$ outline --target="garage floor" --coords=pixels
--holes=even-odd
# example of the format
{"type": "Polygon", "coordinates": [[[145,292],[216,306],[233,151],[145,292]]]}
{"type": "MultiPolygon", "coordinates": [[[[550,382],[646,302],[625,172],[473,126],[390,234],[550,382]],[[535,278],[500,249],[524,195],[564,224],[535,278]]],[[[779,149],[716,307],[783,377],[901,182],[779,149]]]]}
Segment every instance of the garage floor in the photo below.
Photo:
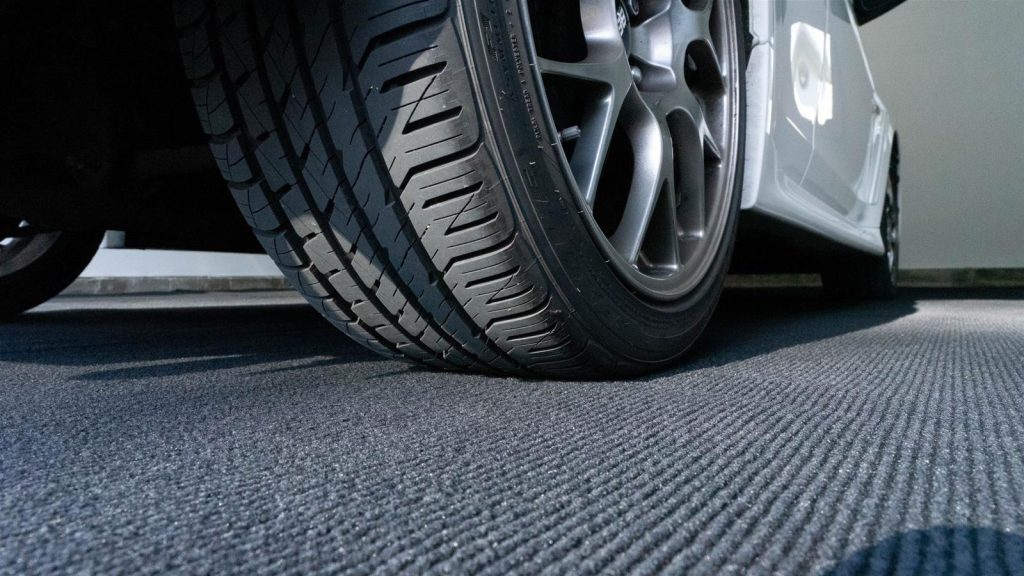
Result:
{"type": "Polygon", "coordinates": [[[223,572],[444,571],[463,572],[554,571],[835,572],[1024,573],[1024,292],[912,292],[891,303],[834,307],[811,291],[730,291],[708,336],[684,366],[638,382],[530,382],[428,372],[376,358],[348,342],[289,295],[267,294],[65,299],[0,329],[0,573],[150,571],[223,572]]]}

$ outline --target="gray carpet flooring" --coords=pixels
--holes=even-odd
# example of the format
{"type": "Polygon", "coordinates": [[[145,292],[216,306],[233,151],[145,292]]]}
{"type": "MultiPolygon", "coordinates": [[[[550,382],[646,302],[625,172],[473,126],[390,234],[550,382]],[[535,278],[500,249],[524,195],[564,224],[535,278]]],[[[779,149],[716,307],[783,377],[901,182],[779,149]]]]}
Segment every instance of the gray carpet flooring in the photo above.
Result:
{"type": "Polygon", "coordinates": [[[334,572],[573,573],[1024,573],[1024,292],[910,292],[896,301],[841,307],[824,302],[815,291],[729,291],[707,336],[684,364],[666,373],[632,382],[537,382],[435,373],[376,358],[349,343],[308,309],[278,296],[174,296],[149,298],[63,300],[0,328],[0,573],[330,573],[334,572]]]}

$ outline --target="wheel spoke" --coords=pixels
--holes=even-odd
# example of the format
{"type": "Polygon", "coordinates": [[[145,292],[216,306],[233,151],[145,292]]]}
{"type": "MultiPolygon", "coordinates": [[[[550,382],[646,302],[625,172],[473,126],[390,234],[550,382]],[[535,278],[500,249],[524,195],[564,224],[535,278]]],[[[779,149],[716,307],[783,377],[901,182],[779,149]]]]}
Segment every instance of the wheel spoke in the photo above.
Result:
{"type": "Polygon", "coordinates": [[[624,51],[620,60],[612,64],[587,62],[567,63],[544,59],[539,61],[542,73],[600,84],[591,88],[595,96],[588,103],[584,111],[577,144],[570,163],[575,180],[586,203],[590,206],[594,205],[598,185],[610,145],[624,102],[633,86],[624,51]]]}
{"type": "Polygon", "coordinates": [[[648,92],[657,92],[669,90],[678,84],[680,77],[676,69],[676,46],[671,42],[663,42],[658,39],[672,36],[674,24],[671,9],[671,1],[662,0],[653,6],[645,5],[644,20],[632,30],[633,43],[638,49],[631,55],[643,72],[642,89],[648,92]]]}
{"type": "Polygon", "coordinates": [[[658,102],[657,112],[666,117],[678,111],[685,112],[692,120],[695,126],[699,127],[702,134],[710,133],[707,126],[704,109],[701,102],[691,89],[685,84],[680,84],[673,90],[665,94],[663,98],[658,102]]]}
{"type": "Polygon", "coordinates": [[[586,203],[592,207],[596,197],[597,188],[611,141],[625,100],[632,87],[632,78],[624,50],[620,58],[613,62],[589,62],[567,63],[544,59],[538,60],[542,73],[598,84],[590,87],[595,95],[584,110],[579,139],[570,162],[577,184],[586,203]]]}
{"type": "Polygon", "coordinates": [[[702,4],[695,2],[691,10],[695,17],[686,20],[687,24],[681,33],[688,48],[686,62],[688,73],[696,84],[693,88],[705,91],[719,91],[727,85],[722,62],[718,53],[711,29],[711,13],[713,4],[712,0],[708,0],[702,4]]]}
{"type": "Polygon", "coordinates": [[[537,65],[543,74],[558,76],[574,80],[589,82],[606,86],[612,86],[620,89],[624,88],[624,83],[631,82],[631,77],[627,74],[617,73],[616,68],[627,67],[625,53],[621,57],[609,62],[597,60],[586,60],[578,62],[566,62],[545,58],[538,58],[537,65]]]}
{"type": "Polygon", "coordinates": [[[733,6],[725,0],[643,0],[622,29],[622,10],[633,6],[613,0],[580,0],[581,34],[564,35],[565,27],[541,18],[545,35],[559,50],[537,50],[546,54],[576,54],[582,61],[535,60],[538,70],[557,102],[555,124],[572,178],[577,184],[581,206],[593,232],[601,235],[609,264],[655,298],[671,298],[693,288],[711,267],[728,221],[736,164],[736,81],[739,20],[733,6]]]}
{"type": "Polygon", "coordinates": [[[588,52],[588,59],[601,60],[609,60],[607,56],[616,54],[624,51],[619,30],[616,0],[580,0],[580,7],[581,22],[588,52]]]}
{"type": "Polygon", "coordinates": [[[633,147],[635,159],[634,174],[622,219],[615,233],[610,239],[617,251],[631,264],[635,264],[652,220],[655,206],[664,187],[667,167],[671,166],[671,150],[666,150],[666,137],[656,116],[638,94],[634,93],[623,113],[628,135],[633,147]]]}
{"type": "Polygon", "coordinates": [[[714,1],[710,0],[692,0],[694,1],[682,3],[693,16],[684,20],[688,25],[685,30],[676,33],[680,34],[686,43],[696,40],[703,40],[708,45],[713,46],[713,42],[711,34],[711,18],[714,1]]]}
{"type": "Polygon", "coordinates": [[[679,176],[676,172],[677,162],[675,141],[668,118],[659,118],[659,124],[663,139],[662,182],[651,223],[643,240],[641,257],[647,266],[669,273],[678,270],[683,263],[681,259],[676,180],[679,176]]]}
{"type": "Polygon", "coordinates": [[[709,129],[705,120],[701,126],[702,140],[705,160],[705,164],[712,164],[716,165],[721,163],[723,157],[722,152],[714,136],[709,129]]]}
{"type": "Polygon", "coordinates": [[[684,264],[681,240],[678,234],[679,227],[678,216],[678,211],[676,205],[676,193],[674,189],[670,187],[662,194],[666,194],[666,212],[667,224],[671,233],[669,238],[667,260],[675,269],[681,268],[684,264]]]}
{"type": "Polygon", "coordinates": [[[581,16],[588,53],[586,58],[579,62],[566,62],[544,58],[537,58],[537,64],[542,74],[587,83],[591,86],[581,85],[580,89],[589,91],[594,94],[583,112],[578,138],[570,164],[577,185],[586,204],[592,207],[596,199],[597,189],[614,132],[625,100],[633,87],[633,78],[625,48],[619,35],[614,2],[610,0],[582,0],[581,5],[581,16]]]}
{"type": "Polygon", "coordinates": [[[597,190],[607,157],[622,103],[609,98],[603,103],[583,129],[570,165],[582,197],[588,206],[593,207],[596,200],[597,190]]]}

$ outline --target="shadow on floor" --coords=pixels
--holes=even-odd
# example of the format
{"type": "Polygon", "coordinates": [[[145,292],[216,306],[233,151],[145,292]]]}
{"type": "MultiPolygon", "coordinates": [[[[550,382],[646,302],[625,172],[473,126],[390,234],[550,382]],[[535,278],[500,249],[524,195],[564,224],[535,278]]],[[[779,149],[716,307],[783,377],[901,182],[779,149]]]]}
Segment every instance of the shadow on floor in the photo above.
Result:
{"type": "Polygon", "coordinates": [[[255,365],[269,364],[276,369],[301,369],[379,360],[376,355],[352,342],[305,304],[203,308],[55,311],[32,314],[0,327],[0,360],[57,366],[86,367],[95,369],[78,377],[83,380],[115,380],[135,378],[174,376],[255,365]]]}
{"type": "MultiPolygon", "coordinates": [[[[379,357],[354,344],[305,304],[226,307],[202,307],[177,309],[67,310],[30,314],[0,328],[0,359],[35,364],[94,368],[79,378],[90,380],[109,380],[180,375],[253,365],[270,365],[272,370],[313,369],[358,362],[373,362],[379,357]]],[[[1008,290],[958,291],[909,291],[893,301],[843,304],[826,299],[818,288],[751,289],[728,289],[708,330],[684,361],[672,371],[681,372],[739,361],[789,347],[880,326],[914,313],[920,299],[1024,299],[1024,291],[1008,290]]]]}
{"type": "Polygon", "coordinates": [[[917,294],[906,294],[892,300],[849,303],[837,302],[825,296],[819,288],[786,288],[756,289],[729,289],[724,293],[718,309],[706,331],[677,370],[684,370],[723,365],[759,356],[790,347],[840,336],[885,325],[917,312],[917,294]]]}
{"type": "Polygon", "coordinates": [[[944,575],[948,574],[967,575],[1024,574],[1024,538],[1016,534],[997,531],[992,529],[963,526],[949,526],[899,533],[875,545],[864,549],[843,560],[826,573],[830,576],[898,574],[944,575]]]}

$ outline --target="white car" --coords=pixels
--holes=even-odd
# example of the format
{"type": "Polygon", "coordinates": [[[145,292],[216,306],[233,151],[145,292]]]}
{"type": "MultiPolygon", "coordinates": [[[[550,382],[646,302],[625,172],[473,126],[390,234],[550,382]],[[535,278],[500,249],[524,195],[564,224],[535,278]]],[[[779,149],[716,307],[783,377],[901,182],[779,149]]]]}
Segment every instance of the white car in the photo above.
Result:
{"type": "MultiPolygon", "coordinates": [[[[700,335],[717,304],[727,271],[817,271],[829,292],[849,297],[892,296],[898,267],[898,141],[876,89],[859,40],[858,26],[898,5],[901,0],[377,0],[177,3],[178,36],[198,115],[221,173],[257,238],[297,289],[338,328],[374,351],[440,368],[533,376],[608,377],[648,372],[676,361],[700,335]]],[[[68,226],[41,210],[5,214],[16,231],[38,226],[39,234],[68,226]]]]}

